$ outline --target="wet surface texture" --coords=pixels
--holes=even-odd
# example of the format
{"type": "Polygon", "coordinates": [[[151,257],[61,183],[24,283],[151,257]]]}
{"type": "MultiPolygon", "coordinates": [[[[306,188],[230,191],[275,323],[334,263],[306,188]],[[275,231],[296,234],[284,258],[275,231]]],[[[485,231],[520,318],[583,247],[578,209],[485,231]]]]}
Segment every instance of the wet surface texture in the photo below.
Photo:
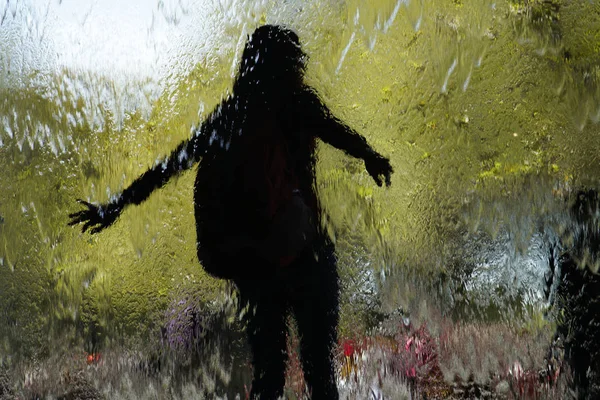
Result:
{"type": "MultiPolygon", "coordinates": [[[[193,202],[194,171],[183,172],[138,206],[126,208],[113,226],[93,236],[67,226],[70,214],[82,209],[75,198],[99,205],[115,199],[144,171],[160,164],[231,93],[247,36],[263,24],[282,24],[296,32],[307,55],[306,82],[314,88],[334,115],[365,138],[370,145],[390,160],[395,172],[389,188],[377,187],[363,162],[318,141],[315,190],[323,210],[321,228],[335,245],[340,288],[335,373],[341,398],[596,398],[600,383],[597,363],[598,207],[600,92],[600,5],[590,0],[503,0],[251,1],[233,0],[97,2],[8,0],[0,3],[0,298],[0,399],[51,398],[77,399],[245,397],[251,391],[252,367],[244,317],[239,315],[240,295],[233,284],[207,275],[198,262],[193,202]],[[576,361],[589,354],[585,372],[576,361]]],[[[285,397],[307,397],[295,319],[289,318],[285,397]]]]}

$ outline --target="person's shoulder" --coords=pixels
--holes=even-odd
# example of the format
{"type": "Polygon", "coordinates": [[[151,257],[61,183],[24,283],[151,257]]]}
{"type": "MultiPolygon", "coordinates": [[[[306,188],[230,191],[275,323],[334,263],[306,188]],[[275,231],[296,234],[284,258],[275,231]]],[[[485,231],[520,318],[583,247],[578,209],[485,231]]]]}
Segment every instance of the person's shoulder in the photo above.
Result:
{"type": "Polygon", "coordinates": [[[312,101],[319,100],[319,95],[317,91],[312,87],[308,85],[302,85],[302,86],[297,89],[296,89],[294,93],[297,98],[301,100],[308,100],[312,101]]]}
{"type": "Polygon", "coordinates": [[[293,101],[293,109],[297,112],[304,114],[313,114],[320,111],[323,105],[323,103],[317,91],[309,86],[303,86],[294,92],[293,101]]]}
{"type": "Polygon", "coordinates": [[[240,107],[240,103],[242,100],[241,96],[237,96],[232,93],[227,93],[217,105],[215,108],[215,112],[218,114],[222,114],[230,111],[240,107]]]}

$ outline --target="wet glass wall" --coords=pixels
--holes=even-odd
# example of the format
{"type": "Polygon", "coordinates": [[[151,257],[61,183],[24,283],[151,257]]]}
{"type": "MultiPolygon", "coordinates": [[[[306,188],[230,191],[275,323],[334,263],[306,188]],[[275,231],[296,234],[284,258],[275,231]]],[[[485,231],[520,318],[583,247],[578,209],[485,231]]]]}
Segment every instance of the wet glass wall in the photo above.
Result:
{"type": "MultiPolygon", "coordinates": [[[[116,224],[94,236],[67,225],[70,214],[82,209],[76,198],[99,204],[119,195],[136,177],[172,151],[230,93],[248,35],[263,24],[280,24],[296,31],[308,56],[306,82],[316,89],[333,114],[365,137],[375,150],[390,158],[394,171],[390,188],[376,186],[361,162],[319,141],[315,187],[323,207],[323,227],[335,243],[341,286],[335,378],[342,398],[466,398],[500,396],[511,398],[594,398],[600,384],[598,354],[598,189],[600,173],[600,4],[590,0],[447,0],[307,1],[167,0],[145,1],[5,0],[0,8],[0,398],[202,398],[247,396],[252,380],[251,358],[235,285],[206,275],[198,261],[192,195],[195,172],[186,170],[138,206],[126,208],[116,224]]],[[[290,318],[285,395],[290,398],[307,397],[298,354],[298,335],[290,318]]]]}

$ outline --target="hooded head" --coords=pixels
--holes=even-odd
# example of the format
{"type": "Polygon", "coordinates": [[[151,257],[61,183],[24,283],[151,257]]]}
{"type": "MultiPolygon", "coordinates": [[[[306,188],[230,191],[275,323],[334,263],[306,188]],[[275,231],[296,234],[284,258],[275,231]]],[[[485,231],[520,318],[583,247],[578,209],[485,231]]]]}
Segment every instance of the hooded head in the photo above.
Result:
{"type": "Polygon", "coordinates": [[[306,55],[301,48],[297,34],[291,30],[276,25],[265,25],[256,29],[246,42],[234,88],[236,92],[244,91],[271,94],[292,89],[300,84],[304,76],[306,55]]]}

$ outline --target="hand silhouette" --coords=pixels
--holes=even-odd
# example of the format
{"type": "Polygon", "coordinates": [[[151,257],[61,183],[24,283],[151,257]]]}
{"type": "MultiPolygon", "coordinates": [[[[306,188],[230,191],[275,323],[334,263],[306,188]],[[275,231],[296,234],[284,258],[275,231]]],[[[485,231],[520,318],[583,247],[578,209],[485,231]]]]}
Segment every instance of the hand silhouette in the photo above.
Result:
{"type": "Polygon", "coordinates": [[[365,166],[370,176],[374,179],[378,186],[382,186],[385,179],[386,186],[391,186],[391,175],[393,172],[393,168],[390,163],[389,159],[386,158],[378,154],[375,154],[365,160],[365,166]]]}
{"type": "Polygon", "coordinates": [[[71,219],[68,225],[72,226],[77,224],[84,223],[82,230],[82,232],[86,232],[89,228],[91,234],[97,233],[114,223],[117,218],[120,214],[121,208],[114,204],[100,205],[96,205],[77,198],[77,202],[88,208],[68,215],[71,219]]]}

